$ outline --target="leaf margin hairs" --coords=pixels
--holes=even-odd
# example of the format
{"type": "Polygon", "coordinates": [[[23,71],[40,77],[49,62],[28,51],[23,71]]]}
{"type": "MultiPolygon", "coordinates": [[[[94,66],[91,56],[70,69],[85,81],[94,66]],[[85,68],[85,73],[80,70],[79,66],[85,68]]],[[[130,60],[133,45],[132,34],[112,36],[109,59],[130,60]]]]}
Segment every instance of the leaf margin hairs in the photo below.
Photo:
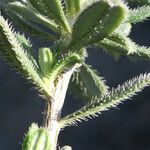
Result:
{"type": "MultiPolygon", "coordinates": [[[[100,5],[101,7],[101,13],[99,12],[100,14],[100,16],[104,9],[105,11],[107,10],[109,6],[106,2],[102,1],[101,2],[99,1],[96,3],[95,3],[84,10],[79,16],[74,24],[73,29],[72,37],[72,41],[71,41],[70,45],[72,45],[72,43],[76,43],[80,41],[82,37],[82,41],[83,39],[83,35],[85,38],[85,33],[86,35],[88,31],[89,34],[89,30],[90,28],[91,30],[91,27],[95,26],[95,24],[92,20],[91,22],[91,19],[96,17],[89,18],[87,19],[90,19],[89,23],[91,24],[88,26],[89,29],[84,28],[83,29],[85,30],[83,30],[81,29],[81,25],[85,25],[85,22],[81,21],[85,19],[82,18],[87,18],[88,15],[89,17],[89,14],[95,14],[95,15],[98,13],[91,13],[91,11],[93,11],[98,10],[94,8],[97,7],[99,8],[98,9],[100,8],[98,6],[100,5]],[[99,5],[96,5],[98,4],[99,2],[99,5]],[[79,31],[83,31],[81,32],[79,31]],[[84,31],[84,34],[83,32],[84,31]]],[[[100,19],[98,14],[97,16],[96,19],[97,17],[98,23],[100,19]]]]}
{"type": "Polygon", "coordinates": [[[136,3],[144,5],[150,5],[150,1],[148,0],[127,0],[129,4],[130,3],[135,3],[136,5],[136,3]]]}
{"type": "Polygon", "coordinates": [[[66,126],[73,125],[77,123],[75,122],[82,122],[82,120],[86,120],[89,118],[91,118],[97,116],[97,114],[99,114],[103,111],[107,110],[110,108],[115,107],[124,101],[128,99],[131,99],[136,93],[141,91],[144,87],[146,87],[150,85],[150,73],[140,74],[139,76],[127,81],[121,87],[120,85],[115,89],[113,88],[111,92],[106,95],[91,102],[86,105],[80,109],[73,113],[59,120],[59,122],[62,128],[63,128],[66,126]]]}
{"type": "Polygon", "coordinates": [[[82,63],[82,65],[78,70],[80,71],[75,72],[72,77],[72,81],[70,83],[69,88],[71,93],[76,96],[81,98],[82,97],[85,101],[89,101],[95,98],[96,97],[102,96],[106,94],[107,93],[109,88],[106,84],[104,78],[98,75],[97,71],[92,68],[93,67],[85,63],[82,63]]]}
{"type": "MultiPolygon", "coordinates": [[[[34,84],[39,91],[49,97],[50,95],[49,91],[45,85],[44,84],[40,77],[37,66],[33,63],[33,58],[31,61],[30,56],[31,56],[28,52],[28,51],[23,48],[22,43],[18,43],[20,42],[16,39],[16,34],[17,34],[12,28],[11,24],[8,23],[8,20],[5,20],[0,14],[0,18],[1,36],[6,39],[2,39],[8,44],[9,44],[7,51],[9,51],[9,53],[5,52],[6,51],[5,46],[3,50],[1,50],[1,54],[3,55],[5,60],[12,66],[17,70],[30,81],[34,84]],[[16,64],[13,64],[14,63],[16,64]]],[[[2,44],[0,48],[3,48],[3,46],[2,44]]]]}
{"type": "Polygon", "coordinates": [[[81,1],[81,0],[65,0],[66,10],[68,16],[72,16],[73,18],[80,10],[81,5],[80,7],[81,3],[80,5],[81,1]]]}
{"type": "MultiPolygon", "coordinates": [[[[79,16],[74,25],[73,29],[72,40],[70,43],[69,48],[71,49],[75,49],[91,45],[95,43],[99,40],[101,40],[103,39],[115,30],[119,25],[126,17],[125,12],[128,12],[128,10],[125,3],[113,3],[103,0],[102,1],[98,1],[94,3],[89,7],[82,12],[79,16]],[[81,20],[84,20],[83,17],[89,18],[89,12],[91,15],[91,11],[95,11],[98,10],[94,8],[98,8],[99,11],[99,6],[100,4],[101,8],[101,14],[100,14],[96,16],[97,20],[96,24],[92,22],[96,22],[94,21],[89,20],[88,23],[91,22],[91,23],[86,30],[88,31],[81,32],[81,29],[79,29],[80,24],[84,26],[86,23],[81,20]],[[79,35],[80,35],[80,37],[76,36],[79,35]],[[82,32],[82,36],[81,34],[82,32]],[[78,33],[79,32],[81,33],[78,33]]],[[[95,12],[94,14],[96,14],[95,12]]]]}
{"type": "Polygon", "coordinates": [[[33,23],[32,23],[19,15],[20,14],[15,14],[12,12],[10,13],[7,9],[4,14],[16,27],[22,31],[23,31],[31,35],[32,36],[36,36],[38,38],[52,41],[58,39],[59,37],[60,36],[56,35],[46,32],[38,26],[33,23]]]}
{"type": "Polygon", "coordinates": [[[65,31],[68,33],[72,32],[71,31],[71,29],[68,21],[64,12],[63,7],[61,1],[62,0],[45,0],[45,2],[48,8],[49,12],[53,14],[56,18],[57,21],[57,19],[60,20],[61,23],[64,30],[65,31]]]}
{"type": "Polygon", "coordinates": [[[30,127],[29,128],[28,132],[25,134],[22,146],[22,150],[26,150],[31,149],[29,150],[35,149],[33,150],[38,150],[40,146],[40,149],[43,150],[47,150],[51,149],[50,137],[49,136],[47,129],[43,127],[37,127],[39,126],[35,123],[32,123],[30,127]]]}
{"type": "Polygon", "coordinates": [[[43,15],[48,17],[50,19],[55,19],[53,15],[53,14],[50,13],[47,6],[45,2],[45,0],[28,0],[28,4],[29,2],[37,11],[43,15]]]}
{"type": "Polygon", "coordinates": [[[127,22],[135,24],[139,22],[141,22],[148,19],[150,16],[150,6],[145,5],[143,6],[132,9],[130,9],[128,17],[126,21],[127,22]]]}
{"type": "Polygon", "coordinates": [[[110,35],[106,38],[104,40],[100,41],[94,45],[97,47],[99,47],[103,49],[108,53],[112,55],[117,58],[118,58],[118,56],[126,55],[130,58],[132,59],[137,58],[141,59],[143,58],[145,60],[150,60],[150,47],[142,46],[141,46],[137,44],[129,38],[120,33],[116,32],[118,33],[114,33],[110,35]],[[119,38],[113,40],[113,36],[117,36],[114,38],[119,38]]]}
{"type": "Polygon", "coordinates": [[[6,5],[7,9],[22,16],[22,17],[30,20],[31,21],[36,22],[34,23],[39,23],[45,26],[50,29],[54,32],[60,34],[61,32],[58,24],[55,23],[54,20],[50,19],[45,16],[44,16],[36,11],[31,5],[27,5],[27,4],[20,1],[14,1],[12,2],[11,2],[6,5]]]}

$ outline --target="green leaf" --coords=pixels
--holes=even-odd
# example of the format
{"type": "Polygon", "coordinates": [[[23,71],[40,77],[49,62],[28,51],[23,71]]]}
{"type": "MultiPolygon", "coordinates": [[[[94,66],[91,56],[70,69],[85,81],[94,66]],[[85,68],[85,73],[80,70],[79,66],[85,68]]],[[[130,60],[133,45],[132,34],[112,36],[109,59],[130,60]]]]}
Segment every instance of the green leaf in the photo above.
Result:
{"type": "Polygon", "coordinates": [[[39,56],[38,54],[39,58],[39,63],[41,70],[43,74],[43,76],[49,76],[50,75],[51,67],[52,67],[53,55],[50,49],[48,48],[40,48],[39,51],[39,56]]]}
{"type": "Polygon", "coordinates": [[[69,146],[65,146],[60,149],[61,150],[71,150],[73,149],[69,146]]]}
{"type": "Polygon", "coordinates": [[[14,13],[7,10],[8,11],[4,11],[6,12],[4,13],[7,18],[9,18],[9,20],[11,20],[16,27],[23,31],[28,33],[32,36],[35,36],[37,38],[41,38],[45,39],[49,41],[58,39],[60,37],[57,35],[51,34],[47,32],[46,32],[39,27],[33,23],[32,23],[21,16],[17,14],[14,14],[14,13]]]}
{"type": "Polygon", "coordinates": [[[22,147],[22,150],[50,150],[50,141],[48,131],[44,128],[39,128],[38,125],[33,123],[29,129],[28,133],[25,136],[22,147]]]}
{"type": "Polygon", "coordinates": [[[34,8],[30,6],[25,4],[25,3],[17,1],[10,3],[7,5],[8,10],[9,10],[15,13],[16,14],[18,14],[26,19],[34,22],[37,23],[41,24],[47,27],[53,31],[57,33],[60,33],[60,31],[59,27],[53,20],[49,19],[42,15],[37,12],[34,8]]]}
{"type": "Polygon", "coordinates": [[[149,18],[147,17],[150,17],[150,6],[141,6],[143,7],[139,7],[135,9],[129,11],[129,15],[127,19],[127,22],[132,23],[136,23],[141,22],[149,18]]]}
{"type": "Polygon", "coordinates": [[[39,129],[37,124],[33,123],[29,129],[28,133],[26,134],[23,142],[22,149],[23,150],[27,150],[30,145],[30,144],[32,140],[32,139],[38,130],[39,129]],[[30,141],[30,142],[29,143],[29,141],[30,141]]]}
{"type": "Polygon", "coordinates": [[[107,36],[118,27],[119,24],[121,23],[125,16],[125,11],[123,7],[121,6],[116,5],[116,6],[109,3],[103,0],[95,3],[91,6],[82,12],[75,23],[73,29],[72,41],[69,48],[74,49],[85,46],[86,45],[87,46],[96,42],[97,41],[101,40],[107,36]]]}
{"type": "Polygon", "coordinates": [[[78,13],[80,10],[81,5],[80,7],[81,3],[80,5],[81,1],[80,3],[81,0],[65,0],[65,3],[67,8],[67,12],[69,16],[73,16],[77,14],[75,13],[78,13]]]}
{"type": "Polygon", "coordinates": [[[126,82],[121,86],[119,85],[116,89],[112,89],[111,92],[106,95],[91,102],[90,102],[79,110],[65,117],[60,120],[61,127],[68,126],[66,125],[71,125],[77,122],[78,121],[86,120],[87,118],[91,118],[92,116],[96,116],[96,114],[100,114],[101,112],[109,109],[113,107],[115,107],[124,101],[131,98],[132,97],[138,92],[142,90],[145,87],[150,85],[150,73],[148,74],[140,75],[140,76],[126,82]]]}
{"type": "Polygon", "coordinates": [[[81,57],[84,62],[87,57],[88,57],[88,53],[86,48],[82,48],[78,50],[78,53],[81,57]]]}
{"type": "Polygon", "coordinates": [[[32,46],[32,45],[29,39],[25,39],[27,38],[25,36],[18,33],[16,36],[17,41],[22,44],[23,48],[27,50],[30,55],[33,55],[32,46]]]}
{"type": "Polygon", "coordinates": [[[82,42],[83,40],[83,39],[87,38],[87,36],[93,32],[93,28],[95,28],[101,19],[103,14],[104,14],[104,12],[108,11],[109,7],[109,6],[106,2],[102,1],[95,3],[91,6],[81,13],[74,25],[73,30],[72,40],[72,44],[74,43],[78,43],[79,41],[82,42]]]}
{"type": "Polygon", "coordinates": [[[102,77],[98,76],[96,71],[94,70],[88,65],[84,63],[83,63],[81,67],[80,68],[79,72],[76,72],[73,76],[72,81],[69,88],[72,93],[76,96],[78,96],[84,98],[85,100],[89,100],[93,99],[97,97],[104,96],[108,91],[108,86],[106,86],[104,79],[102,77]]]}
{"type": "MultiPolygon", "coordinates": [[[[80,13],[89,7],[97,1],[95,0],[80,0],[80,10],[81,8],[80,13]]],[[[99,1],[101,0],[97,0],[99,1]]],[[[113,0],[109,0],[111,1],[113,0]]],[[[106,0],[106,1],[107,1],[108,0],[106,0]]]]}
{"type": "Polygon", "coordinates": [[[99,42],[102,47],[102,48],[106,48],[107,50],[107,46],[109,47],[108,50],[113,53],[113,52],[117,52],[118,50],[118,52],[122,50],[123,51],[124,49],[124,53],[128,54],[126,55],[132,54],[136,52],[135,47],[135,46],[130,39],[122,34],[117,33],[113,33],[113,34],[109,36],[105,39],[99,42]]]}
{"type": "Polygon", "coordinates": [[[45,0],[29,0],[29,1],[31,4],[37,11],[45,16],[46,16],[51,19],[55,19],[55,16],[51,13],[49,12],[48,7],[45,2],[45,0]]]}
{"type": "Polygon", "coordinates": [[[25,48],[26,52],[27,50],[28,56],[32,62],[36,67],[38,70],[39,68],[39,67],[35,59],[34,58],[34,52],[33,54],[32,44],[31,44],[29,39],[28,38],[27,40],[25,36],[18,33],[17,35],[16,33],[16,39],[18,42],[19,44],[20,42],[24,50],[25,48]]]}
{"type": "Polygon", "coordinates": [[[125,17],[125,12],[123,7],[117,6],[109,10],[109,12],[105,17],[103,21],[101,22],[96,31],[98,32],[93,33],[89,39],[87,43],[90,44],[92,44],[103,39],[113,32],[120,24],[123,20],[125,17]]]}
{"type": "Polygon", "coordinates": [[[126,0],[130,3],[136,3],[146,5],[150,4],[150,0],[126,0]]]}
{"type": "Polygon", "coordinates": [[[138,58],[145,59],[149,60],[150,58],[150,48],[144,46],[140,46],[132,41],[131,39],[121,34],[117,33],[113,33],[113,34],[109,36],[103,40],[97,43],[96,45],[101,47],[102,48],[108,53],[116,57],[119,57],[121,55],[127,55],[132,58],[138,58]]]}
{"type": "Polygon", "coordinates": [[[150,60],[150,47],[142,46],[137,45],[139,44],[135,44],[135,49],[136,47],[137,54],[134,53],[133,56],[139,58],[143,59],[150,60]]]}
{"type": "Polygon", "coordinates": [[[73,53],[72,54],[68,54],[62,58],[58,60],[57,56],[56,58],[55,58],[53,67],[51,71],[51,75],[49,79],[52,83],[56,78],[57,77],[63,72],[64,72],[73,67],[74,65],[79,63],[80,65],[81,61],[81,57],[77,54],[73,53]]]}
{"type": "Polygon", "coordinates": [[[70,32],[71,32],[71,30],[68,22],[63,10],[63,7],[61,3],[61,0],[45,0],[46,3],[48,8],[49,8],[49,12],[53,14],[56,18],[57,19],[59,19],[62,24],[63,27],[65,31],[70,32]]]}
{"type": "Polygon", "coordinates": [[[105,38],[105,39],[97,43],[96,46],[103,48],[106,52],[107,53],[115,57],[116,58],[121,57],[119,56],[123,54],[126,55],[127,53],[127,49],[125,45],[123,44],[119,44],[118,42],[111,40],[107,38],[105,38]]]}
{"type": "Polygon", "coordinates": [[[49,90],[44,84],[39,75],[39,69],[33,57],[29,51],[30,45],[28,45],[27,41],[23,41],[18,39],[18,37],[17,33],[13,32],[12,27],[8,24],[7,20],[6,22],[2,16],[0,16],[0,55],[12,66],[24,76],[30,80],[45,96],[50,96],[49,90]],[[25,48],[26,46],[27,50],[23,48],[25,48]]]}

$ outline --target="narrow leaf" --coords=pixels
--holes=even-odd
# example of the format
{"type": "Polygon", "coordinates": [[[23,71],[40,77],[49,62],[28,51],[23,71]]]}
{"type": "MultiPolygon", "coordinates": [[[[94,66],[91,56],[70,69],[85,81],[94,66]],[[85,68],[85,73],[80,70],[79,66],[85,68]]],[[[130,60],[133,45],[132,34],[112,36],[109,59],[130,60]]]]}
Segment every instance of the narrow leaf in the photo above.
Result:
{"type": "Polygon", "coordinates": [[[39,23],[47,27],[53,31],[57,33],[60,33],[60,31],[59,27],[53,20],[49,19],[42,15],[38,13],[35,9],[30,6],[25,5],[23,2],[15,1],[16,2],[9,3],[7,6],[8,10],[9,10],[16,13],[17,14],[21,15],[23,17],[28,20],[32,21],[36,23],[39,23]]]}
{"type": "Polygon", "coordinates": [[[77,44],[80,40],[80,42],[84,41],[82,40],[88,37],[86,36],[90,34],[93,32],[93,28],[95,28],[103,16],[103,15],[105,11],[105,15],[107,10],[108,12],[109,6],[106,2],[102,1],[99,2],[98,2],[94,4],[81,13],[74,25],[73,30],[72,40],[72,44],[75,43],[77,44]]]}
{"type": "Polygon", "coordinates": [[[141,22],[149,18],[147,17],[150,17],[150,6],[141,6],[143,7],[139,7],[135,9],[129,11],[129,15],[127,19],[127,22],[132,23],[136,23],[141,22]]]}
{"type": "Polygon", "coordinates": [[[92,44],[96,42],[105,38],[106,37],[116,29],[120,24],[124,18],[125,16],[125,12],[123,7],[117,6],[115,7],[113,7],[105,17],[104,19],[97,28],[95,33],[92,34],[87,43],[90,44],[92,44]]]}
{"type": "Polygon", "coordinates": [[[55,19],[55,16],[51,13],[49,12],[48,7],[45,2],[45,0],[29,0],[29,1],[34,8],[39,12],[45,16],[46,16],[51,19],[55,19]]]}
{"type": "Polygon", "coordinates": [[[17,35],[16,33],[16,39],[18,42],[19,44],[20,42],[24,50],[25,49],[27,51],[28,55],[29,58],[30,56],[30,59],[33,63],[36,68],[39,69],[38,65],[35,59],[34,60],[34,55],[32,47],[32,45],[29,40],[28,38],[27,40],[25,36],[18,33],[17,35]]]}
{"type": "Polygon", "coordinates": [[[45,128],[40,128],[35,124],[33,123],[29,129],[29,130],[25,136],[22,147],[22,150],[49,150],[51,149],[50,140],[48,132],[45,128]]]}
{"type": "Polygon", "coordinates": [[[70,32],[71,32],[70,29],[71,31],[69,24],[65,15],[63,9],[61,2],[61,0],[45,0],[46,3],[48,8],[49,8],[49,12],[53,14],[56,18],[57,19],[59,19],[61,21],[62,25],[65,30],[65,31],[70,32]]]}
{"type": "Polygon", "coordinates": [[[67,12],[69,16],[73,16],[77,14],[75,13],[78,13],[80,10],[81,5],[80,7],[81,4],[80,3],[81,0],[65,0],[65,3],[67,8],[67,12]]]}
{"type": "Polygon", "coordinates": [[[130,39],[130,38],[127,37],[120,33],[121,34],[117,33],[113,33],[113,34],[109,36],[105,39],[99,42],[103,44],[101,45],[105,45],[105,43],[111,46],[112,46],[114,45],[114,47],[113,47],[114,49],[116,44],[116,50],[120,50],[119,49],[119,45],[121,49],[126,51],[125,52],[127,55],[132,54],[136,52],[135,47],[135,46],[130,39]],[[117,47],[118,45],[118,49],[117,47]]]}
{"type": "Polygon", "coordinates": [[[40,48],[39,51],[39,55],[38,53],[39,57],[38,61],[39,59],[39,63],[43,76],[49,76],[51,69],[53,58],[51,50],[48,48],[40,48]]]}
{"type": "Polygon", "coordinates": [[[24,49],[25,45],[25,42],[21,43],[21,41],[17,40],[17,35],[14,31],[13,33],[12,27],[8,24],[7,20],[6,22],[2,16],[0,16],[0,53],[7,62],[17,70],[24,76],[25,76],[30,80],[31,80],[34,85],[43,93],[47,96],[50,96],[49,91],[45,86],[39,75],[38,67],[35,62],[36,62],[32,56],[29,52],[29,51],[24,49]]]}
{"type": "Polygon", "coordinates": [[[105,38],[105,39],[97,43],[96,46],[103,48],[106,52],[107,53],[115,57],[116,58],[120,57],[120,55],[125,54],[123,55],[127,54],[127,51],[125,45],[117,43],[117,42],[110,40],[107,38],[105,38]]]}
{"type": "Polygon", "coordinates": [[[73,53],[72,54],[68,54],[58,61],[58,60],[57,56],[54,61],[55,65],[54,63],[52,70],[51,71],[50,81],[54,81],[58,75],[59,76],[62,72],[64,72],[72,67],[76,64],[79,63],[80,65],[81,61],[81,57],[77,54],[73,53]]]}
{"type": "Polygon", "coordinates": [[[97,43],[96,45],[98,46],[98,45],[105,50],[105,51],[114,56],[117,57],[121,55],[127,55],[132,58],[142,58],[148,60],[150,59],[150,48],[144,46],[140,46],[132,41],[131,39],[123,35],[118,33],[114,33],[103,40],[97,43]]]}
{"type": "Polygon", "coordinates": [[[85,100],[89,100],[93,99],[97,97],[104,96],[108,91],[108,87],[105,83],[104,79],[102,77],[98,76],[96,71],[94,70],[88,65],[84,63],[83,63],[81,67],[80,68],[79,72],[76,72],[73,76],[71,84],[70,82],[70,87],[69,87],[71,92],[76,96],[78,96],[84,98],[85,100]]]}
{"type": "Polygon", "coordinates": [[[106,95],[100,98],[89,103],[79,110],[65,117],[60,120],[60,123],[62,127],[76,123],[78,121],[86,120],[86,119],[96,115],[97,113],[99,114],[103,111],[107,110],[113,107],[115,107],[124,101],[131,98],[132,97],[138,92],[142,90],[145,87],[150,85],[150,73],[148,74],[141,75],[138,77],[133,79],[126,82],[121,86],[119,85],[116,89],[112,89],[112,91],[106,95]]]}
{"type": "Polygon", "coordinates": [[[33,55],[32,46],[32,45],[29,39],[26,39],[26,37],[24,35],[18,34],[16,36],[18,42],[21,43],[22,43],[23,48],[27,50],[30,55],[33,55]]]}
{"type": "Polygon", "coordinates": [[[15,14],[7,10],[8,11],[4,11],[6,12],[4,13],[7,18],[9,18],[9,20],[11,20],[16,27],[23,31],[28,33],[32,36],[36,36],[38,38],[45,39],[51,41],[51,40],[55,40],[60,37],[57,35],[51,34],[47,32],[46,32],[39,27],[33,23],[32,23],[28,20],[27,20],[21,16],[17,14],[15,14]]]}
{"type": "Polygon", "coordinates": [[[70,46],[72,49],[78,47],[78,48],[86,45],[87,46],[101,40],[107,36],[113,31],[117,28],[124,18],[125,16],[125,12],[123,7],[121,6],[113,6],[107,2],[102,0],[95,3],[87,9],[83,11],[75,23],[73,29],[72,41],[70,45],[70,46]]]}
{"type": "Polygon", "coordinates": [[[142,46],[137,45],[139,44],[135,44],[136,52],[137,50],[137,55],[134,54],[136,53],[132,54],[136,57],[141,58],[148,60],[150,60],[150,47],[142,46]]]}
{"type": "Polygon", "coordinates": [[[126,0],[130,3],[136,3],[144,5],[146,5],[150,4],[150,0],[126,0]]]}

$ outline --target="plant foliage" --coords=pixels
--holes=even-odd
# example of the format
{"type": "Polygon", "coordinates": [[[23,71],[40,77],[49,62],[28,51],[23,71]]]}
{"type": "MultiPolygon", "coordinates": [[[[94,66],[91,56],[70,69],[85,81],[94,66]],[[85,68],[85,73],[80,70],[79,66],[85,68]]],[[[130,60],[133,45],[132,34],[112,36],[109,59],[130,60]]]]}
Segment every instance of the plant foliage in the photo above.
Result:
{"type": "MultiPolygon", "coordinates": [[[[132,27],[132,25],[147,20],[150,16],[150,0],[127,0],[126,2],[123,0],[55,0],[0,0],[0,7],[1,12],[0,17],[0,55],[14,68],[22,75],[33,83],[36,88],[45,98],[48,102],[55,103],[56,99],[53,99],[52,91],[56,90],[60,79],[68,72],[78,64],[78,66],[73,73],[69,86],[70,91],[77,96],[81,97],[87,101],[86,105],[79,110],[62,118],[58,118],[57,122],[61,128],[92,117],[112,107],[115,107],[122,102],[130,98],[147,86],[150,85],[150,74],[148,73],[141,75],[126,82],[121,87],[120,85],[115,89],[110,90],[105,81],[91,66],[86,63],[87,49],[92,46],[103,49],[109,54],[116,58],[118,58],[123,55],[131,58],[150,59],[150,48],[145,46],[140,46],[129,37],[132,27]],[[38,60],[36,59],[32,45],[29,39],[25,35],[21,34],[22,31],[36,37],[52,43],[52,47],[40,47],[38,50],[38,60]],[[129,7],[130,2],[140,4],[133,9],[129,7]],[[15,32],[14,25],[20,32],[15,32]]],[[[44,138],[45,148],[45,150],[50,148],[47,142],[47,131],[34,125],[33,125],[25,137],[25,140],[23,144],[23,150],[34,149],[38,149],[39,145],[38,143],[42,143],[44,138]]],[[[71,150],[71,147],[66,146],[60,149],[63,150],[71,150]]],[[[40,149],[44,149],[43,145],[40,149]]]]}

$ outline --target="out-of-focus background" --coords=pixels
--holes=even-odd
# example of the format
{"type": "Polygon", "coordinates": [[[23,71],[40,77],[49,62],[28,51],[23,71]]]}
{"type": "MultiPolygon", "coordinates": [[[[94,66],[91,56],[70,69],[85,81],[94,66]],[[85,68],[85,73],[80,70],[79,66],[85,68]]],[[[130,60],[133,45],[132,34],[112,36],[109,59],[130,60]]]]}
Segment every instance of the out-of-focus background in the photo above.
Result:
{"type": "MultiPolygon", "coordinates": [[[[111,109],[108,111],[102,113],[99,118],[92,119],[87,122],[78,123],[78,126],[65,128],[60,135],[59,146],[67,145],[71,145],[74,150],[150,150],[150,87],[149,86],[131,100],[129,100],[118,106],[118,109],[111,109]]],[[[0,150],[21,150],[21,145],[24,134],[28,129],[32,122],[37,122],[40,126],[42,123],[42,114],[44,107],[44,102],[37,94],[37,93],[27,81],[21,77],[8,67],[8,65],[0,58],[0,150]]],[[[116,60],[110,56],[106,55],[101,49],[92,49],[88,49],[89,55],[87,62],[97,69],[100,75],[105,77],[109,86],[114,87],[135,76],[141,73],[150,72],[150,61],[132,61],[128,58],[122,57],[118,60],[116,60]]],[[[134,26],[131,35],[132,39],[142,45],[150,46],[150,21],[146,21],[134,26]]],[[[68,94],[65,103],[63,111],[63,116],[81,107],[85,103],[72,95],[68,94]]],[[[42,41],[38,41],[32,38],[32,41],[35,45],[35,49],[41,45],[41,46],[46,44],[42,41]]]]}

